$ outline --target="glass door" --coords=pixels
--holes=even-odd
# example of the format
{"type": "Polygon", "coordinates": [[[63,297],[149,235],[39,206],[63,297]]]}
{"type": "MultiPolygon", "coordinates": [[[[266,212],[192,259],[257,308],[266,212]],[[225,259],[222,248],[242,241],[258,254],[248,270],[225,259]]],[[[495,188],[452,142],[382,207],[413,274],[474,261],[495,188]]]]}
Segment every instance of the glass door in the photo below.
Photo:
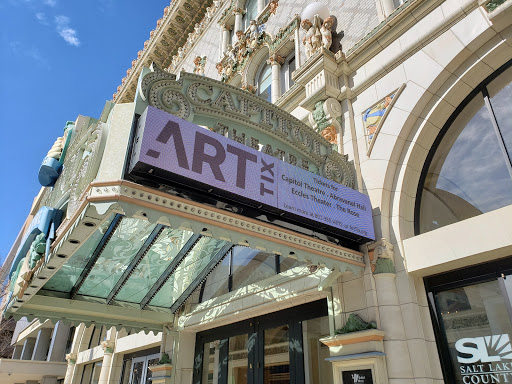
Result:
{"type": "Polygon", "coordinates": [[[145,356],[134,358],[132,360],[131,370],[130,377],[130,384],[151,384],[151,371],[147,368],[151,365],[156,364],[159,360],[159,354],[154,354],[152,355],[145,356]]]}
{"type": "Polygon", "coordinates": [[[305,383],[302,321],[327,316],[327,307],[325,299],[316,302],[299,306],[293,308],[206,331],[197,334],[196,345],[193,384],[301,384],[305,383]]]}

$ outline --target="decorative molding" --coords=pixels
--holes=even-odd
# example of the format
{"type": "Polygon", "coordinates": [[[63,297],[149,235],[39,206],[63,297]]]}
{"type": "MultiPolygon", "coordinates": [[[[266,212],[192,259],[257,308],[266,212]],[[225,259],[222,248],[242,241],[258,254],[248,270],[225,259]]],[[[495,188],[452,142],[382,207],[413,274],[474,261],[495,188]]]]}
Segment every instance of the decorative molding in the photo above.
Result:
{"type": "Polygon", "coordinates": [[[115,346],[115,340],[105,340],[101,342],[101,346],[105,354],[111,354],[114,352],[115,346]]]}
{"type": "MultiPolygon", "coordinates": [[[[214,1],[212,5],[206,9],[206,14],[201,20],[201,21],[195,24],[193,32],[190,32],[186,41],[182,46],[178,47],[176,54],[172,56],[172,60],[170,64],[166,70],[170,72],[176,70],[180,66],[187,55],[195,45],[201,37],[213,20],[213,17],[218,10],[221,3],[220,1],[214,1]]],[[[203,59],[206,64],[206,56],[204,56],[203,59]]],[[[203,75],[204,73],[204,66],[203,68],[203,75]]]]}
{"type": "MultiPolygon", "coordinates": [[[[315,130],[281,109],[263,99],[237,88],[209,78],[182,72],[179,79],[153,66],[150,71],[141,79],[139,93],[142,99],[150,105],[192,122],[201,121],[200,125],[210,125],[215,132],[222,126],[223,132],[218,133],[233,135],[235,131],[245,140],[253,139],[254,132],[260,132],[261,136],[254,138],[255,148],[280,159],[284,159],[288,162],[351,188],[355,186],[355,172],[347,157],[333,150],[331,143],[315,130]],[[260,150],[259,144],[264,145],[260,150]]],[[[334,108],[328,108],[329,116],[335,115],[334,108]]],[[[253,146],[251,141],[246,145],[253,146]]]]}
{"type": "Polygon", "coordinates": [[[65,360],[71,365],[75,365],[76,363],[77,357],[77,353],[68,353],[67,355],[66,353],[65,360]]]}
{"type": "Polygon", "coordinates": [[[68,200],[66,217],[72,216],[78,207],[80,196],[88,184],[94,180],[97,174],[102,157],[107,135],[106,124],[102,122],[98,122],[94,119],[86,118],[82,117],[77,120],[77,125],[74,132],[71,144],[67,150],[67,154],[63,165],[64,169],[54,186],[53,190],[46,195],[42,205],[58,208],[68,200]]]}
{"type": "Polygon", "coordinates": [[[343,327],[335,331],[336,334],[346,334],[365,330],[374,329],[378,328],[375,322],[366,322],[360,318],[358,314],[352,313],[348,317],[347,321],[343,327]]]}
{"type": "Polygon", "coordinates": [[[374,341],[381,342],[384,340],[384,332],[380,330],[374,329],[365,330],[349,333],[341,334],[329,337],[319,339],[320,342],[329,347],[337,347],[345,345],[357,344],[366,342],[370,342],[374,341]]]}
{"type": "Polygon", "coordinates": [[[215,12],[212,8],[219,9],[223,0],[209,0],[205,1],[197,0],[177,0],[172,2],[165,8],[163,17],[157,21],[156,28],[150,32],[150,38],[144,44],[143,49],[138,52],[136,59],[132,61],[131,67],[126,71],[126,75],[117,89],[113,96],[113,100],[118,103],[131,102],[134,100],[137,85],[137,81],[143,66],[147,66],[154,62],[166,69],[171,64],[172,58],[178,52],[178,47],[182,47],[186,44],[190,33],[196,33],[195,27],[197,23],[201,24],[204,19],[212,20],[215,12]]]}
{"type": "Polygon", "coordinates": [[[367,251],[369,259],[371,269],[374,274],[381,273],[394,273],[394,266],[393,262],[394,256],[394,246],[384,238],[383,238],[372,243],[367,244],[367,251]]]}

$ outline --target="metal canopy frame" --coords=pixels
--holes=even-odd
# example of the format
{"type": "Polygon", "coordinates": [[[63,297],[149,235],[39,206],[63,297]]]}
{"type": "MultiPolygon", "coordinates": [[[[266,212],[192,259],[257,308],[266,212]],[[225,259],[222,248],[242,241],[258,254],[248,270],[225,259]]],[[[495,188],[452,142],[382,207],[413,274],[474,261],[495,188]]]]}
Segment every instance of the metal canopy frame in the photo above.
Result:
{"type": "Polygon", "coordinates": [[[162,274],[151,288],[146,295],[142,300],[140,304],[140,309],[145,309],[149,303],[166,282],[170,276],[177,268],[197,242],[203,235],[197,234],[193,234],[188,240],[182,249],[178,253],[162,274]]]}
{"type": "Polygon", "coordinates": [[[70,299],[74,299],[76,297],[77,293],[90,273],[93,266],[99,258],[109,240],[119,225],[124,215],[116,214],[109,226],[107,230],[98,244],[79,277],[75,284],[71,290],[70,295],[70,299]]]}
{"type": "Polygon", "coordinates": [[[123,273],[109,294],[106,300],[107,304],[111,304],[111,303],[122,288],[134,270],[146,255],[156,240],[165,228],[167,227],[159,223],[153,230],[137,253],[123,273]]]}
{"type": "Polygon", "coordinates": [[[183,304],[186,300],[196,289],[198,287],[211,271],[224,257],[231,249],[233,246],[233,244],[229,242],[223,246],[208,263],[188,286],[184,291],[172,305],[170,308],[171,312],[175,313],[183,304]]]}

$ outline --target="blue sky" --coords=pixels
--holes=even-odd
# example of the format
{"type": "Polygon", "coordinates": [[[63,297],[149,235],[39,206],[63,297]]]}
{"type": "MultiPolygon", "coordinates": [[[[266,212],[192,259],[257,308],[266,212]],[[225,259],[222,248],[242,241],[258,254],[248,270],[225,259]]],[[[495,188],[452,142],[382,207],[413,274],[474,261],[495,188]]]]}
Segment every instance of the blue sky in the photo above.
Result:
{"type": "Polygon", "coordinates": [[[57,137],[61,136],[66,121],[75,119],[79,114],[98,118],[106,100],[110,100],[128,69],[159,19],[170,0],[135,1],[131,0],[93,0],[83,1],[61,0],[2,0],[0,4],[0,40],[1,48],[0,63],[1,77],[0,100],[3,111],[0,128],[4,166],[0,169],[0,202],[2,210],[2,221],[0,235],[0,258],[4,258],[9,251],[28,213],[33,199],[41,187],[37,180],[37,172],[41,162],[57,137]]]}

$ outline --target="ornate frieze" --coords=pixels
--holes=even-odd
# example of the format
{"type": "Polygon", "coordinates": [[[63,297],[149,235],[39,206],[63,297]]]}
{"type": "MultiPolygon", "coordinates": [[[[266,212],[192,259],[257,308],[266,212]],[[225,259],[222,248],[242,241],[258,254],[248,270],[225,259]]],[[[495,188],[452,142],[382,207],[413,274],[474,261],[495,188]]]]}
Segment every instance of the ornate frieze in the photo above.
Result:
{"type": "Polygon", "coordinates": [[[80,116],[72,142],[67,150],[67,154],[63,166],[63,172],[55,184],[51,192],[46,194],[43,204],[52,207],[60,207],[68,199],[67,212],[66,217],[72,216],[76,209],[81,195],[87,186],[96,176],[103,153],[106,137],[106,124],[89,118],[81,117],[80,116]]]}
{"type": "Polygon", "coordinates": [[[177,53],[178,47],[185,47],[190,48],[192,41],[196,41],[201,31],[204,31],[204,25],[210,23],[213,18],[215,11],[221,6],[222,0],[209,0],[205,1],[197,0],[178,0],[172,2],[169,6],[165,8],[163,17],[157,21],[156,28],[150,32],[150,38],[144,44],[144,48],[138,52],[137,58],[132,63],[132,65],[127,72],[127,76],[122,81],[116,92],[113,96],[113,100],[117,102],[132,102],[136,92],[137,80],[143,66],[148,65],[154,62],[165,68],[170,65],[173,57],[177,53]]]}
{"type": "Polygon", "coordinates": [[[353,188],[355,181],[353,169],[347,158],[333,150],[330,142],[312,128],[268,102],[247,92],[212,79],[182,72],[178,81],[174,76],[153,67],[151,72],[145,75],[141,82],[141,96],[148,104],[187,120],[212,127],[213,130],[227,128],[227,134],[231,134],[236,130],[238,136],[244,133],[249,146],[258,140],[258,148],[273,156],[347,186],[353,188]]]}
{"type": "Polygon", "coordinates": [[[202,19],[194,25],[194,29],[193,32],[189,33],[186,41],[184,45],[178,48],[177,54],[173,56],[171,64],[168,68],[169,72],[175,70],[179,65],[186,55],[198,40],[206,29],[210,24],[212,20],[214,15],[218,9],[221,3],[220,1],[214,1],[212,5],[206,9],[206,13],[202,19]]]}

